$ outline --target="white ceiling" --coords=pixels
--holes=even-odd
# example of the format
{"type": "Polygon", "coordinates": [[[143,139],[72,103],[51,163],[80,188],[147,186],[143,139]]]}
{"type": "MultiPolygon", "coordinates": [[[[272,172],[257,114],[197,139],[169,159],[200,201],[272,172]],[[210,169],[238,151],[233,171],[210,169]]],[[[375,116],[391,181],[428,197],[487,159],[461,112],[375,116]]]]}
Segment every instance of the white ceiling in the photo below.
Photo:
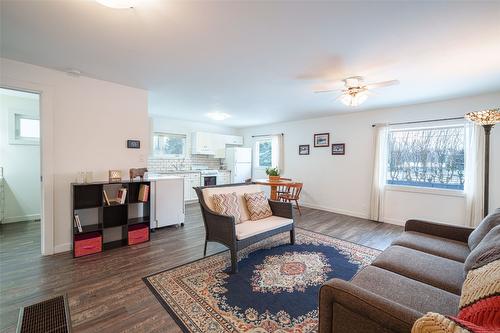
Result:
{"type": "Polygon", "coordinates": [[[352,111],[417,103],[500,90],[500,2],[370,2],[200,1],[138,0],[135,9],[110,9],[92,1],[9,1],[1,0],[1,56],[61,70],[75,68],[88,76],[150,90],[150,113],[190,120],[205,120],[205,113],[217,110],[233,115],[222,124],[240,127],[280,121],[313,117],[352,110],[333,100],[335,95],[312,93],[316,87],[332,86],[332,82],[353,75],[364,75],[368,81],[400,79],[401,85],[381,89],[363,105],[352,111]]]}

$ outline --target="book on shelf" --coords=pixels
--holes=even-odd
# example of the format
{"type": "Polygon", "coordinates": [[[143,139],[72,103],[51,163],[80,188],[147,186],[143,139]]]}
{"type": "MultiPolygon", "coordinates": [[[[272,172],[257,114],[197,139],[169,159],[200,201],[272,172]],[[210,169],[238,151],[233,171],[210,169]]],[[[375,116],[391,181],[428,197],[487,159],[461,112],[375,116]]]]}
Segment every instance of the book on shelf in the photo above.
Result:
{"type": "Polygon", "coordinates": [[[105,201],[106,205],[110,205],[110,201],[107,195],[107,194],[106,190],[103,190],[103,194],[105,201]]]}
{"type": "Polygon", "coordinates": [[[83,231],[80,219],[78,214],[75,214],[74,217],[75,223],[77,228],[79,232],[82,232],[83,231]]]}
{"type": "Polygon", "coordinates": [[[118,191],[118,195],[115,201],[119,204],[124,204],[126,199],[127,191],[127,189],[126,188],[122,188],[118,191]]]}
{"type": "Polygon", "coordinates": [[[141,184],[140,186],[138,198],[138,201],[145,202],[149,201],[148,200],[149,192],[149,185],[141,184]]]}

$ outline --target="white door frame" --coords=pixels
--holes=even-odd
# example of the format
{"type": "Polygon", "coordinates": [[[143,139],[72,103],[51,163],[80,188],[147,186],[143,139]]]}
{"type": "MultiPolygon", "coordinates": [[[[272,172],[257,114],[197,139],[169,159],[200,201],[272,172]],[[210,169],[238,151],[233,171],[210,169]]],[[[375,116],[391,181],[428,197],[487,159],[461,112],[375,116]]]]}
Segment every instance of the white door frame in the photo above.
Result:
{"type": "Polygon", "coordinates": [[[50,255],[54,253],[54,172],[53,157],[54,155],[53,142],[54,137],[53,132],[53,125],[54,121],[53,112],[53,97],[54,90],[52,86],[34,82],[24,81],[1,75],[0,80],[0,86],[3,88],[23,91],[36,93],[40,95],[40,100],[39,104],[40,110],[40,148],[41,180],[41,255],[50,255]]]}

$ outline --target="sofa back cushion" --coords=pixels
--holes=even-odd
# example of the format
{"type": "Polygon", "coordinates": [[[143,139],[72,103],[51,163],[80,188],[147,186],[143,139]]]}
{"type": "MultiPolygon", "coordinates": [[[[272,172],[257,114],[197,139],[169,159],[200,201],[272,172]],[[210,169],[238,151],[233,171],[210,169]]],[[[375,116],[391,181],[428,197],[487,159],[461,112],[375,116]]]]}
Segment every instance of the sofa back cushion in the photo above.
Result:
{"type": "Polygon", "coordinates": [[[236,224],[241,223],[241,214],[239,206],[237,194],[233,192],[234,193],[229,193],[213,194],[212,199],[214,206],[214,211],[221,215],[225,215],[234,217],[236,224]]]}
{"type": "Polygon", "coordinates": [[[239,208],[241,215],[240,221],[243,222],[250,220],[250,215],[246,203],[244,196],[245,193],[259,192],[263,191],[262,186],[254,184],[250,184],[248,185],[229,186],[213,187],[209,187],[202,190],[203,197],[205,202],[207,206],[210,210],[215,211],[214,204],[212,196],[215,194],[230,193],[236,193],[238,200],[239,208]]]}
{"type": "Polygon", "coordinates": [[[486,216],[474,231],[469,235],[468,242],[469,248],[471,251],[478,246],[481,241],[486,235],[489,231],[500,224],[500,208],[496,208],[493,212],[486,216]]]}
{"type": "Polygon", "coordinates": [[[260,220],[272,216],[272,211],[269,204],[264,192],[256,192],[254,193],[245,193],[244,195],[246,202],[247,207],[249,211],[250,217],[252,221],[260,220]]]}
{"type": "Polygon", "coordinates": [[[500,247],[500,224],[489,231],[486,235],[476,247],[471,252],[466,259],[464,263],[464,267],[465,273],[478,266],[479,262],[483,259],[485,255],[497,251],[500,247]]]}

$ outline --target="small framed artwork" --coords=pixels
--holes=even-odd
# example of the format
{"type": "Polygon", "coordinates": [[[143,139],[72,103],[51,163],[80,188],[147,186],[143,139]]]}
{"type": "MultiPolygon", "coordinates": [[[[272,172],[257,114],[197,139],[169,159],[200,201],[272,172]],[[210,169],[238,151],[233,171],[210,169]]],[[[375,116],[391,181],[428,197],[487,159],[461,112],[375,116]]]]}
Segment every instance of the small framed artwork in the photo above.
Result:
{"type": "Polygon", "coordinates": [[[336,144],[332,144],[332,155],[345,155],[345,143],[338,143],[336,144]]]}
{"type": "Polygon", "coordinates": [[[310,153],[310,145],[306,144],[308,145],[299,145],[299,155],[309,155],[310,153]]]}
{"type": "Polygon", "coordinates": [[[329,142],[329,133],[320,133],[318,134],[314,134],[314,147],[327,147],[330,145],[329,142]]]}

